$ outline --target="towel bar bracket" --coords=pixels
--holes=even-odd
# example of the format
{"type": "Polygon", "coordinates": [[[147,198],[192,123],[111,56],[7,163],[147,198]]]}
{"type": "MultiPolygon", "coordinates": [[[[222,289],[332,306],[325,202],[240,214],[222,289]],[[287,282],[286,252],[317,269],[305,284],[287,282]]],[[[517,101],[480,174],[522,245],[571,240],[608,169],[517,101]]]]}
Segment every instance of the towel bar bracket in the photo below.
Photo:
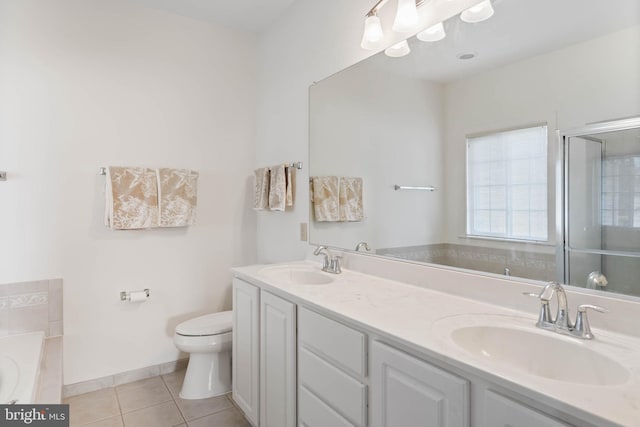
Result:
{"type": "Polygon", "coordinates": [[[4,171],[0,171],[0,181],[6,181],[7,179],[7,173],[4,171]]]}

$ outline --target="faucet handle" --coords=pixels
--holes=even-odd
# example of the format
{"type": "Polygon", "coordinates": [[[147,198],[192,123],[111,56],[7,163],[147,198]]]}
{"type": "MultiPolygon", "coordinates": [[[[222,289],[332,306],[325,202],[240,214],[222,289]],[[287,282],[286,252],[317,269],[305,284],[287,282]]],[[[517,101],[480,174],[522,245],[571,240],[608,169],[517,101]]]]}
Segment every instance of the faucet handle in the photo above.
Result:
{"type": "Polygon", "coordinates": [[[593,339],[594,337],[591,331],[590,326],[587,315],[587,310],[590,309],[603,313],[609,312],[609,310],[603,307],[595,305],[589,304],[583,304],[578,307],[575,325],[572,334],[581,338],[586,339],[593,339]]]}
{"type": "Polygon", "coordinates": [[[530,292],[523,292],[523,295],[540,299],[540,303],[541,303],[538,320],[536,326],[543,329],[547,329],[552,330],[554,327],[549,306],[549,300],[541,299],[539,294],[530,292]]]}

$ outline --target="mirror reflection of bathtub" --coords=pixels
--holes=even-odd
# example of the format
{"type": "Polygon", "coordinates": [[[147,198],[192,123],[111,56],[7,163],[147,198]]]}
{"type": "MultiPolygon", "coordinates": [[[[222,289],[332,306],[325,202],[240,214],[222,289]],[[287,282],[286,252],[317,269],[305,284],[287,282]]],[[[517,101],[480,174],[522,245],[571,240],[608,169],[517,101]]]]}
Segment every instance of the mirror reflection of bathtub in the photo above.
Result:
{"type": "MultiPolygon", "coordinates": [[[[366,241],[377,255],[530,279],[566,281],[577,286],[587,286],[589,274],[600,270],[608,279],[607,291],[640,296],[637,274],[614,274],[627,269],[621,264],[637,266],[640,259],[629,255],[640,251],[640,240],[631,238],[637,234],[603,224],[601,229],[626,242],[624,250],[600,247],[604,254],[584,254],[577,247],[568,258],[564,255],[563,212],[562,170],[557,170],[558,134],[596,122],[640,115],[640,6],[637,1],[623,0],[614,9],[604,0],[585,3],[579,0],[555,1],[510,0],[494,3],[495,16],[477,25],[462,24],[456,16],[445,23],[447,38],[431,44],[410,39],[411,54],[402,58],[388,58],[381,52],[310,87],[310,175],[358,176],[364,179],[365,221],[350,223],[319,223],[310,218],[310,242],[352,250],[359,241],[366,241]],[[502,229],[515,221],[492,207],[504,203],[505,193],[495,192],[479,201],[486,204],[484,235],[470,233],[470,206],[477,201],[468,195],[468,143],[476,136],[541,126],[546,126],[546,170],[542,191],[527,188],[520,199],[530,204],[519,214],[519,223],[529,222],[536,231],[524,238],[503,235],[502,229]],[[394,191],[394,185],[437,187],[435,192],[394,191]],[[476,57],[463,61],[456,58],[469,50],[476,57]],[[544,204],[544,212],[534,212],[544,204]],[[574,269],[570,275],[564,265],[574,269]]],[[[573,195],[592,191],[593,181],[586,188],[582,179],[571,185],[573,195]]],[[[520,173],[538,168],[506,165],[505,169],[520,173]]],[[[601,222],[608,213],[601,210],[589,218],[601,222]]],[[[608,204],[612,197],[602,194],[598,197],[608,204]]],[[[600,202],[592,199],[594,210],[600,202]]]]}

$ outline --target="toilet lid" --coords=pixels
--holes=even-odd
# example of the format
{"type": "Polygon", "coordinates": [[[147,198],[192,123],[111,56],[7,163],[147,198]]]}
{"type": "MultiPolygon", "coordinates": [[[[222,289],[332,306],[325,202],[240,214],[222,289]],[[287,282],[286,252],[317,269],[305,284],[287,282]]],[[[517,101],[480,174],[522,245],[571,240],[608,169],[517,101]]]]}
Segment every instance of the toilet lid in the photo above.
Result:
{"type": "Polygon", "coordinates": [[[198,317],[184,322],[178,325],[175,330],[177,334],[185,336],[203,336],[220,334],[232,331],[232,311],[225,311],[198,317]]]}

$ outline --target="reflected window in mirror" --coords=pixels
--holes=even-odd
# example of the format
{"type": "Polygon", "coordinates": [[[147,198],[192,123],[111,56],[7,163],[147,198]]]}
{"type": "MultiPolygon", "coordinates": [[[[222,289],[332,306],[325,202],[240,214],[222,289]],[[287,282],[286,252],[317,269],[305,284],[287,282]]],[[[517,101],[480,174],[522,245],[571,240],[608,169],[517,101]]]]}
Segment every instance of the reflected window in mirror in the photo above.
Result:
{"type": "Polygon", "coordinates": [[[602,224],[606,226],[640,228],[640,154],[636,154],[603,159],[602,184],[602,224]]]}
{"type": "Polygon", "coordinates": [[[547,164],[547,126],[544,125],[467,137],[467,232],[468,236],[535,241],[548,241],[547,164]]]}

